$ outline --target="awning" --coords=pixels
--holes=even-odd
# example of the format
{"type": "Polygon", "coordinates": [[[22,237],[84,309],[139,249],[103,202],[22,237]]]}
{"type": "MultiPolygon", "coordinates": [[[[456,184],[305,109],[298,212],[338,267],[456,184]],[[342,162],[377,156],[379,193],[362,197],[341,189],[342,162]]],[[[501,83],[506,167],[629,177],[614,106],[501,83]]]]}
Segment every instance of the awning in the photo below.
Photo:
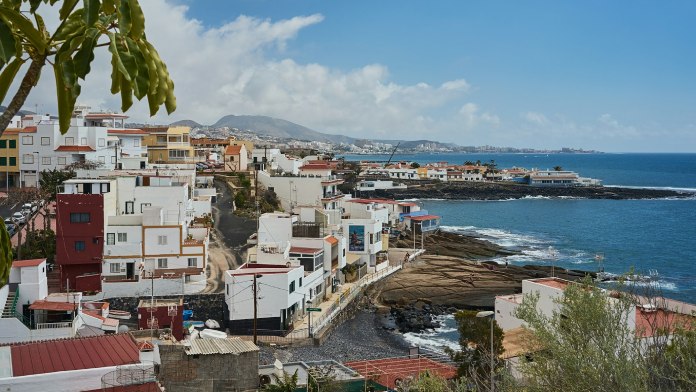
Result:
{"type": "Polygon", "coordinates": [[[361,259],[361,255],[358,254],[348,253],[347,253],[346,258],[347,264],[352,264],[361,259]]]}

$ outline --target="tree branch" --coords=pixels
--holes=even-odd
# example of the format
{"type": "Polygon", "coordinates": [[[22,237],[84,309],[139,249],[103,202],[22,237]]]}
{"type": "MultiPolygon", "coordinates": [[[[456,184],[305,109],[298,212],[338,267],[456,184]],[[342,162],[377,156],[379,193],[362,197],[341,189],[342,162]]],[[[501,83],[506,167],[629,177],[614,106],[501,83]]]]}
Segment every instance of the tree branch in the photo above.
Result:
{"type": "Polygon", "coordinates": [[[33,59],[18,89],[7,108],[0,117],[0,137],[6,129],[13,117],[23,106],[29,94],[38,81],[43,65],[44,67],[46,57],[41,57],[33,59]]]}

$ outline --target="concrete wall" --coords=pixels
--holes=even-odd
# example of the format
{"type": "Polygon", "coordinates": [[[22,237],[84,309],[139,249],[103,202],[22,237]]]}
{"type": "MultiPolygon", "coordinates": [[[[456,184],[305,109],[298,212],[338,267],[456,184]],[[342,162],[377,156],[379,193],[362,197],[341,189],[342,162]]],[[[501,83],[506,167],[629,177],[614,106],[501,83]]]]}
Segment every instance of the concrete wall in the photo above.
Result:
{"type": "Polygon", "coordinates": [[[522,320],[515,317],[514,313],[519,306],[518,302],[521,295],[511,295],[509,296],[500,296],[495,298],[495,318],[496,322],[501,329],[505,331],[519,327],[523,325],[522,320]]]}
{"type": "MultiPolygon", "coordinates": [[[[96,299],[116,297],[132,297],[149,296],[151,293],[151,287],[152,283],[150,279],[145,279],[135,282],[112,282],[102,281],[102,291],[96,299]]],[[[176,279],[154,279],[154,292],[159,295],[181,295],[184,291],[184,278],[178,278],[176,279]]]]}
{"type": "Polygon", "coordinates": [[[255,390],[258,386],[258,373],[259,355],[258,351],[245,353],[237,355],[230,354],[190,355],[186,354],[182,345],[159,345],[159,351],[161,362],[159,378],[164,387],[169,391],[192,392],[210,391],[211,392],[255,390]]]}

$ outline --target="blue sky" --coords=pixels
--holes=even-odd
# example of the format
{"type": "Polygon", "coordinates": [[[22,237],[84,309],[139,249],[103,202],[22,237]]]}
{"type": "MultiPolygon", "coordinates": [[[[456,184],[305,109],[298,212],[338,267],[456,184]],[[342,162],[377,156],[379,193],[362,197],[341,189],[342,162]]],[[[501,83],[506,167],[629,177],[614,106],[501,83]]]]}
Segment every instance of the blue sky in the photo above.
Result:
{"type": "MultiPolygon", "coordinates": [[[[164,122],[187,118],[210,124],[225,114],[267,115],[286,119],[323,132],[374,138],[434,139],[462,144],[549,148],[567,146],[608,151],[696,151],[696,2],[598,1],[440,1],[434,2],[398,1],[142,0],[147,19],[147,33],[168,63],[178,89],[179,110],[170,118],[159,116],[149,121],[164,122]]],[[[118,102],[100,92],[85,100],[106,107],[118,102]]],[[[134,119],[143,118],[147,104],[141,103],[131,113],[134,119]]]]}

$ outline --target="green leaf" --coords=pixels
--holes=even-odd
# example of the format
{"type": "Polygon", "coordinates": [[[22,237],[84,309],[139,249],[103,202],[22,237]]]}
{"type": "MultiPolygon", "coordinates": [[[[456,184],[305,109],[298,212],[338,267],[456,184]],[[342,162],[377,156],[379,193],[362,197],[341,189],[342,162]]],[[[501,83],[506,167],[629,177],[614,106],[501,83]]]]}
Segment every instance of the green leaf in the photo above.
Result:
{"type": "Polygon", "coordinates": [[[83,42],[73,59],[75,64],[75,72],[78,77],[84,80],[86,76],[90,71],[90,64],[94,58],[94,50],[99,32],[96,28],[88,28],[85,34],[83,42]]]}
{"type": "Polygon", "coordinates": [[[121,81],[121,98],[122,102],[121,109],[125,113],[133,104],[131,83],[122,78],[121,81]]]}
{"type": "Polygon", "coordinates": [[[116,8],[115,1],[113,0],[103,0],[102,3],[102,11],[106,14],[111,14],[116,12],[116,8]]]}
{"type": "Polygon", "coordinates": [[[130,0],[130,10],[131,24],[130,35],[133,39],[137,40],[141,38],[144,33],[145,27],[145,17],[138,0],[130,0]]]}
{"type": "Polygon", "coordinates": [[[16,56],[17,51],[16,42],[14,37],[9,27],[4,22],[1,18],[0,20],[0,69],[6,63],[10,61],[12,57],[16,56]]]}
{"type": "Polygon", "coordinates": [[[157,90],[159,83],[159,78],[157,70],[157,64],[154,59],[144,42],[140,39],[137,43],[139,49],[145,58],[147,63],[149,80],[148,83],[148,100],[150,95],[156,95],[157,90]]]}
{"type": "Polygon", "coordinates": [[[17,30],[32,44],[39,54],[44,54],[47,48],[47,43],[43,36],[34,26],[30,20],[17,11],[0,5],[0,16],[4,21],[4,22],[13,27],[17,30]]]}
{"type": "Polygon", "coordinates": [[[57,63],[53,65],[54,71],[58,107],[59,127],[62,134],[65,134],[68,130],[70,126],[70,122],[74,108],[74,100],[72,99],[71,92],[65,85],[63,79],[62,63],[57,63]]]}
{"type": "Polygon", "coordinates": [[[131,75],[135,76],[136,69],[134,61],[131,54],[124,50],[121,35],[109,32],[110,43],[109,48],[110,52],[115,56],[118,68],[122,74],[124,79],[130,82],[132,79],[131,75]]]}
{"type": "Polygon", "coordinates": [[[129,0],[121,0],[121,5],[120,5],[118,14],[119,16],[119,27],[120,33],[125,35],[129,34],[132,26],[131,19],[131,9],[129,0]]]}
{"type": "Polygon", "coordinates": [[[43,0],[29,0],[30,6],[30,13],[34,14],[40,5],[43,0]]]}
{"type": "Polygon", "coordinates": [[[112,59],[111,64],[112,62],[111,84],[111,88],[110,90],[112,94],[116,94],[116,93],[120,92],[120,87],[122,74],[119,70],[117,63],[116,56],[112,54],[112,59]]]}
{"type": "Polygon", "coordinates": [[[149,89],[149,81],[150,83],[149,71],[147,61],[136,43],[130,38],[126,37],[125,39],[128,49],[132,55],[136,64],[137,72],[133,86],[134,94],[138,100],[141,100],[147,93],[149,89]]]}
{"type": "Polygon", "coordinates": [[[62,21],[69,17],[71,12],[74,8],[78,0],[64,0],[64,1],[59,11],[59,17],[61,21],[62,21]]]}
{"type": "Polygon", "coordinates": [[[84,13],[84,9],[80,8],[71,14],[62,26],[55,32],[54,37],[54,41],[59,41],[64,40],[68,37],[72,35],[78,34],[84,31],[86,25],[83,17],[84,13]]]}
{"type": "Polygon", "coordinates": [[[24,62],[21,58],[18,57],[8,64],[0,74],[0,101],[1,103],[4,99],[8,90],[12,83],[19,69],[24,62]]]}
{"type": "Polygon", "coordinates": [[[98,19],[100,8],[100,0],[84,0],[84,11],[85,9],[84,18],[87,27],[92,27],[98,19]]]}

